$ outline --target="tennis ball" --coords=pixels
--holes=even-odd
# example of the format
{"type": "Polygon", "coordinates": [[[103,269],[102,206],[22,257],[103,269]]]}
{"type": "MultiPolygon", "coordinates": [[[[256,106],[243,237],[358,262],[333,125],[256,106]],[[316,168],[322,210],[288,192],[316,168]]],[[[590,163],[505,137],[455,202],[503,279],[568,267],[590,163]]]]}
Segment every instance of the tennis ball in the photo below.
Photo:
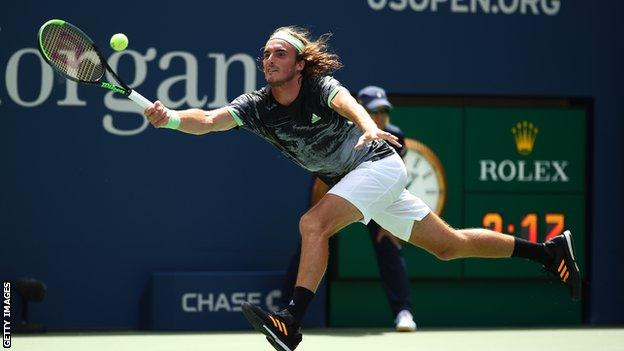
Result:
{"type": "Polygon", "coordinates": [[[122,33],[117,33],[112,36],[110,40],[110,46],[116,51],[122,51],[126,49],[128,45],[128,39],[126,35],[122,33]]]}

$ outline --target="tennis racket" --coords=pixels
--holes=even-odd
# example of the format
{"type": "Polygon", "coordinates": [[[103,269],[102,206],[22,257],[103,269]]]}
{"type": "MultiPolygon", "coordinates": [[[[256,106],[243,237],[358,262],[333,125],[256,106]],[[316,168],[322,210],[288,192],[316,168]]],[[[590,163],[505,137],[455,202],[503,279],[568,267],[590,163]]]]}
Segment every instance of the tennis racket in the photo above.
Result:
{"type": "Polygon", "coordinates": [[[126,96],[144,109],[152,105],[150,101],[137,92],[128,87],[110,67],[99,50],[91,39],[81,30],[64,20],[54,19],[43,24],[38,32],[38,48],[44,60],[60,74],[69,79],[81,83],[97,86],[126,96]],[[113,76],[117,84],[103,81],[106,70],[113,76]]]}

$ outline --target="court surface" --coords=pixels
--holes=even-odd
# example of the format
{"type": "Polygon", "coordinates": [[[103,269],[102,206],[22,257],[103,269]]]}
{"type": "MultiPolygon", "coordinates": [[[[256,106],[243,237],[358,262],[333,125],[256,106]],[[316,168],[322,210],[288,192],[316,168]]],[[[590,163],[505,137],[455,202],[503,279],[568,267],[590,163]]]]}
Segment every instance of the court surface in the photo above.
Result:
{"type": "MultiPolygon", "coordinates": [[[[624,328],[599,329],[594,327],[580,329],[507,329],[485,330],[481,329],[457,330],[426,329],[411,333],[399,333],[378,329],[321,329],[308,331],[297,351],[316,350],[328,351],[343,350],[367,351],[372,350],[390,351],[411,350],[430,351],[434,350],[475,351],[495,350],[500,351],[532,351],[543,350],[554,351],[558,350],[573,351],[624,351],[624,328]]],[[[165,351],[182,350],[186,351],[231,350],[273,350],[260,334],[250,332],[158,333],[119,332],[115,333],[51,333],[33,336],[13,335],[11,349],[18,351],[84,351],[102,351],[106,350],[123,351],[165,351]]]]}

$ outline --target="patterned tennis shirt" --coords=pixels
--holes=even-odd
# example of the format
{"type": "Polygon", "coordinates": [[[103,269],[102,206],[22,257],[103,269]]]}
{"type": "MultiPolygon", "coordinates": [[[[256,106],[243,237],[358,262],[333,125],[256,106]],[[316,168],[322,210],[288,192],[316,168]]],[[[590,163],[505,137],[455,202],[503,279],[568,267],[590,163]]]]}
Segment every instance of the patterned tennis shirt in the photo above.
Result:
{"type": "Polygon", "coordinates": [[[339,114],[331,108],[330,102],[341,89],[345,89],[334,77],[324,76],[316,79],[304,79],[298,97],[288,106],[282,106],[274,99],[269,85],[250,93],[241,95],[228,105],[228,110],[239,126],[258,135],[278,148],[285,156],[312,173],[329,185],[334,185],[345,175],[363,162],[378,160],[393,154],[394,150],[384,140],[376,140],[357,150],[353,149],[362,132],[355,124],[339,114]]]}

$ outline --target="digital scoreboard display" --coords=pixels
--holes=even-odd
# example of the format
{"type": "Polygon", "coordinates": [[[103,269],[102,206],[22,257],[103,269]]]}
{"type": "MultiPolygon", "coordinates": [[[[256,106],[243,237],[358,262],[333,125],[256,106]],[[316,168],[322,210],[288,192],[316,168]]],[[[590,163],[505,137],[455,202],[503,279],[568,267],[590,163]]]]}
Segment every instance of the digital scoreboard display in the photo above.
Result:
{"type": "MultiPolygon", "coordinates": [[[[403,106],[399,105],[391,112],[391,123],[398,125],[405,133],[409,150],[405,160],[409,175],[408,189],[421,198],[447,222],[457,228],[482,227],[524,238],[534,242],[542,242],[567,230],[572,230],[579,268],[584,272],[586,231],[587,114],[585,108],[567,107],[538,108],[516,107],[481,107],[403,106]]],[[[519,259],[506,260],[470,259],[442,262],[420,249],[405,245],[405,251],[410,277],[513,278],[547,278],[535,263],[519,259]]],[[[365,227],[347,228],[347,235],[339,238],[338,277],[369,277],[379,275],[374,256],[351,248],[369,240],[367,235],[349,235],[350,232],[365,232],[365,227]]]]}

